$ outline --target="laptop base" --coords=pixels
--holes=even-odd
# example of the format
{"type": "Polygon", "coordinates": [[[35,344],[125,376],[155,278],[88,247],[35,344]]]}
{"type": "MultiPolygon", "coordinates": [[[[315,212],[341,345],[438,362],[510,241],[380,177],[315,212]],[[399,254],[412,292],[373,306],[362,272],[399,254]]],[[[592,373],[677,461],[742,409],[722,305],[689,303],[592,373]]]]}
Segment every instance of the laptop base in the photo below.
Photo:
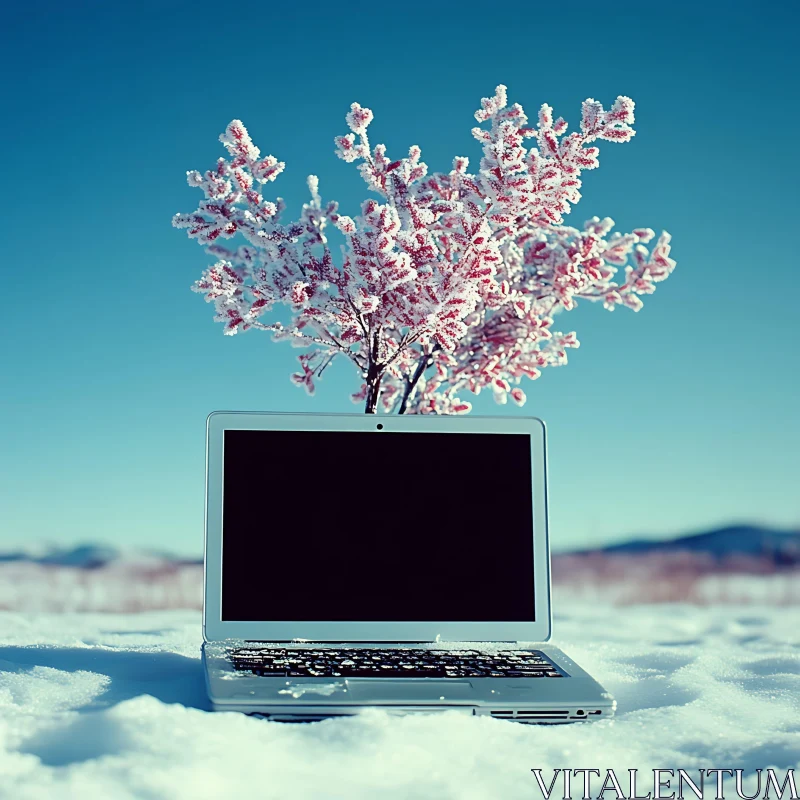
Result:
{"type": "Polygon", "coordinates": [[[304,677],[265,677],[235,670],[222,643],[204,645],[203,653],[209,695],[214,711],[236,711],[278,721],[314,721],[341,716],[350,716],[375,708],[397,715],[418,713],[451,712],[528,723],[559,723],[605,719],[613,715],[616,703],[603,687],[559,649],[548,645],[537,645],[536,649],[545,653],[564,673],[565,677],[555,680],[543,678],[479,678],[431,679],[304,677]]]}

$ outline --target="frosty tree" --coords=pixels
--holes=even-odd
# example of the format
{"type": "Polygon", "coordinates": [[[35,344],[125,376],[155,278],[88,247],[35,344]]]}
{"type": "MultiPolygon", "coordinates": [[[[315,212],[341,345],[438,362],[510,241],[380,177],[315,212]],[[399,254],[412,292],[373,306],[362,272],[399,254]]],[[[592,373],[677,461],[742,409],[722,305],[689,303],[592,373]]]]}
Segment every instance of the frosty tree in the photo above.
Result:
{"type": "Polygon", "coordinates": [[[553,331],[556,314],[574,309],[579,299],[602,303],[609,311],[620,305],[639,311],[642,299],[674,270],[666,231],[648,248],[655,232],[648,228],[612,234],[613,219],[593,217],[580,229],[564,225],[564,216],[580,198],[581,171],[598,167],[598,141],[625,142],[633,138],[634,102],[619,96],[609,111],[592,98],[583,102],[580,130],[567,135],[567,123],[544,104],[532,126],[519,104],[507,105],[505,85],[492,97],[483,99],[472,134],[484,148],[477,175],[470,172],[467,157],[455,157],[451,172],[429,174],[417,145],[403,158],[390,160],[383,144],[371,145],[367,131],[374,114],[354,102],[345,120],[351,132],[334,140],[338,156],[357,167],[376,197],[365,200],[356,219],[338,213],[338,204],[321,200],[316,176],[307,178],[311,197],[296,221],[283,221],[283,202],[264,199],[259,187],[276,179],[286,166],[271,155],[263,158],[240,120],[232,121],[220,138],[229,155],[207,172],[188,171],[188,184],[201,189],[204,197],[195,213],[175,215],[173,225],[185,229],[216,259],[192,288],[213,303],[227,334],[260,328],[305,349],[290,380],[313,394],[315,381],[337,355],[351,359],[363,381],[353,400],[364,403],[366,412],[454,414],[471,411],[465,395],[490,388],[497,402],[525,404],[522,378],[537,379],[545,367],[567,364],[567,350],[579,346],[576,334],[553,331]],[[291,307],[290,324],[266,321],[276,303],[291,307]],[[332,225],[344,238],[338,258],[327,240],[332,225]],[[220,240],[244,238],[238,246],[224,247],[220,240]]]}

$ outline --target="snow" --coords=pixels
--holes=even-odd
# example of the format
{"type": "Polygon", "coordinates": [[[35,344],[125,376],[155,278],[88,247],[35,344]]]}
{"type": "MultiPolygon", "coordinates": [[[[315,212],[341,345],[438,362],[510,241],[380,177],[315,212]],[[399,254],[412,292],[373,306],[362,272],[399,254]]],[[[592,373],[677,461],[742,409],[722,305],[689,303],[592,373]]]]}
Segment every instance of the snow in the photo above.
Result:
{"type": "Polygon", "coordinates": [[[96,568],[87,568],[83,566],[45,564],[24,560],[0,563],[0,610],[46,611],[102,611],[133,612],[175,608],[202,609],[203,563],[183,563],[170,558],[152,561],[120,559],[96,568]]]}
{"type": "Polygon", "coordinates": [[[346,691],[346,686],[345,682],[322,683],[314,683],[304,682],[306,683],[290,686],[289,688],[280,690],[277,694],[289,694],[295,698],[299,698],[306,694],[330,696],[342,690],[346,691]]]}
{"type": "Polygon", "coordinates": [[[245,796],[263,798],[541,798],[530,769],[541,768],[548,784],[553,768],[612,768],[625,778],[630,767],[645,770],[644,795],[650,770],[657,768],[777,768],[800,768],[800,609],[759,604],[704,606],[657,604],[614,607],[591,600],[556,597],[555,642],[613,691],[620,706],[616,719],[561,726],[529,726],[448,712],[395,718],[374,710],[357,717],[300,725],[275,723],[234,713],[209,713],[199,656],[200,620],[197,611],[178,610],[131,613],[0,612],[0,798],[115,798],[212,798],[245,796]]]}

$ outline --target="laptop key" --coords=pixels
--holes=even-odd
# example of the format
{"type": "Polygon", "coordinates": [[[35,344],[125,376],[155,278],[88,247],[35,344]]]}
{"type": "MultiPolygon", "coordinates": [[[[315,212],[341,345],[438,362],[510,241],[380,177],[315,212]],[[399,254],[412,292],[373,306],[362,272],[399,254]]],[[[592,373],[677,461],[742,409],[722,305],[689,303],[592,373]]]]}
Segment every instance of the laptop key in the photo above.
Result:
{"type": "Polygon", "coordinates": [[[376,648],[296,648],[245,648],[229,651],[234,669],[267,676],[316,677],[380,677],[459,678],[468,677],[533,678],[566,677],[540,651],[521,651],[483,652],[475,650],[440,650],[401,648],[390,648],[383,650],[376,648]]]}

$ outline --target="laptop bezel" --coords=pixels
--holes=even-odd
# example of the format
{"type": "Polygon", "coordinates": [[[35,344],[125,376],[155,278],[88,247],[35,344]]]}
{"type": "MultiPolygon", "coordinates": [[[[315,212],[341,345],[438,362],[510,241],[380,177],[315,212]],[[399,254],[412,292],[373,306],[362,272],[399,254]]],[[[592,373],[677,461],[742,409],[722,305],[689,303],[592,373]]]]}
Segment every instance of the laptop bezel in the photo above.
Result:
{"type": "MultiPolygon", "coordinates": [[[[207,420],[203,630],[204,640],[216,642],[232,639],[266,642],[300,640],[338,642],[528,641],[541,642],[549,640],[552,626],[551,605],[550,551],[548,535],[546,434],[544,422],[533,417],[435,416],[420,415],[382,416],[359,414],[307,414],[264,412],[219,412],[211,413],[207,420]],[[534,621],[494,621],[490,622],[436,621],[383,622],[367,621],[222,621],[223,459],[225,430],[369,431],[381,436],[384,432],[526,434],[530,436],[531,450],[533,519],[534,621]]],[[[494,546],[495,536],[487,531],[486,547],[494,546]]]]}

